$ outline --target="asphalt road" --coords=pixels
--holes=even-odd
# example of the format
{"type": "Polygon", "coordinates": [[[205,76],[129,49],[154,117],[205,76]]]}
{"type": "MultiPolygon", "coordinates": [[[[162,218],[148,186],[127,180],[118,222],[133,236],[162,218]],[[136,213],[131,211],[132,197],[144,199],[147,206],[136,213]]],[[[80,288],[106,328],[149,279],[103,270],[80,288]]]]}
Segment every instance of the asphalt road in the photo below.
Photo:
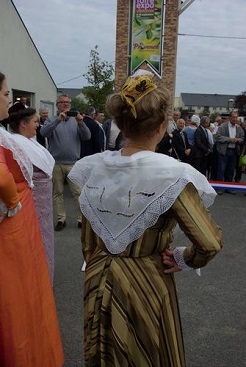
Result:
{"type": "MultiPolygon", "coordinates": [[[[186,351],[187,367],[246,367],[246,229],[246,197],[243,192],[239,192],[235,195],[226,194],[217,197],[215,203],[211,209],[212,214],[217,223],[222,227],[224,239],[224,247],[220,253],[207,267],[203,268],[201,277],[197,276],[195,272],[183,272],[176,275],[186,351]]],[[[80,230],[77,228],[73,200],[66,187],[65,201],[67,212],[67,227],[61,232],[55,232],[56,264],[54,286],[55,295],[65,354],[65,367],[83,367],[83,287],[84,273],[80,271],[83,260],[80,241],[80,230]]],[[[175,243],[185,246],[189,242],[183,235],[179,234],[176,239],[175,243]]]]}

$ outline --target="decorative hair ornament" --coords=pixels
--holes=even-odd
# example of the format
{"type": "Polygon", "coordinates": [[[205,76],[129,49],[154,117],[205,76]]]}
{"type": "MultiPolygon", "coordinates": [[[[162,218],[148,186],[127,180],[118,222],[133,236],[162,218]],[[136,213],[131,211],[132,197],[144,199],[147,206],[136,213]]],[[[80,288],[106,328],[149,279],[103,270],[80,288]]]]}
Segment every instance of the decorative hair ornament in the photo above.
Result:
{"type": "Polygon", "coordinates": [[[152,91],[158,87],[152,82],[153,73],[143,69],[139,69],[133,75],[128,77],[125,83],[122,88],[121,92],[121,96],[124,102],[131,107],[131,111],[135,119],[137,118],[137,112],[136,114],[135,104],[141,100],[144,96],[152,91]]]}

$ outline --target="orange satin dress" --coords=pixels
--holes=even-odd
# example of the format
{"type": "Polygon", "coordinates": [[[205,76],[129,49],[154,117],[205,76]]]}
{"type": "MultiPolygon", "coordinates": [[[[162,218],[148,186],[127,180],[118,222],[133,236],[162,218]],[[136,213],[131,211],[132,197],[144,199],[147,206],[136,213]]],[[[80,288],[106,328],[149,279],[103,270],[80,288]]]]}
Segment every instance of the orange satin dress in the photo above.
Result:
{"type": "Polygon", "coordinates": [[[61,340],[54,299],[47,262],[31,191],[17,163],[13,158],[12,152],[0,146],[0,199],[10,208],[16,206],[20,200],[23,208],[12,218],[5,217],[0,224],[0,367],[62,367],[64,359],[61,340]]]}

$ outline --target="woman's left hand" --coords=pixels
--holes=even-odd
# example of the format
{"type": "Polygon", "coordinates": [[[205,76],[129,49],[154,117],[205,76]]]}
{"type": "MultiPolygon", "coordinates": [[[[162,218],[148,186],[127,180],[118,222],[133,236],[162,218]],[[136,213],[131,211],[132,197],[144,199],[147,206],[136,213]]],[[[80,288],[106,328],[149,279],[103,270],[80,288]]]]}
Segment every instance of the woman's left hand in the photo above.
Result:
{"type": "Polygon", "coordinates": [[[178,272],[182,270],[178,267],[178,266],[173,256],[173,250],[171,249],[165,249],[161,254],[162,260],[164,264],[169,268],[165,270],[164,273],[169,273],[178,272]]]}
{"type": "Polygon", "coordinates": [[[20,202],[16,205],[17,206],[13,208],[8,210],[7,216],[9,217],[13,217],[14,216],[20,211],[22,207],[21,202],[20,202]]]}

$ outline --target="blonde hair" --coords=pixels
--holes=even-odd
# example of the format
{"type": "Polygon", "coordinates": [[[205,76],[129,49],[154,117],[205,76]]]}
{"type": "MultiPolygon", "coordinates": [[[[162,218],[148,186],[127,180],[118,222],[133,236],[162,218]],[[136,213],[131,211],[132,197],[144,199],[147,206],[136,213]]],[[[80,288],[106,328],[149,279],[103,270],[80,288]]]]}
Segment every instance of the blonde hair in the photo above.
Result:
{"type": "Polygon", "coordinates": [[[170,101],[170,96],[168,90],[163,86],[159,86],[141,98],[135,105],[135,109],[137,114],[137,118],[134,117],[131,110],[131,107],[124,102],[119,92],[108,97],[106,104],[106,110],[126,138],[133,138],[141,135],[152,136],[154,130],[165,121],[170,101]]]}

